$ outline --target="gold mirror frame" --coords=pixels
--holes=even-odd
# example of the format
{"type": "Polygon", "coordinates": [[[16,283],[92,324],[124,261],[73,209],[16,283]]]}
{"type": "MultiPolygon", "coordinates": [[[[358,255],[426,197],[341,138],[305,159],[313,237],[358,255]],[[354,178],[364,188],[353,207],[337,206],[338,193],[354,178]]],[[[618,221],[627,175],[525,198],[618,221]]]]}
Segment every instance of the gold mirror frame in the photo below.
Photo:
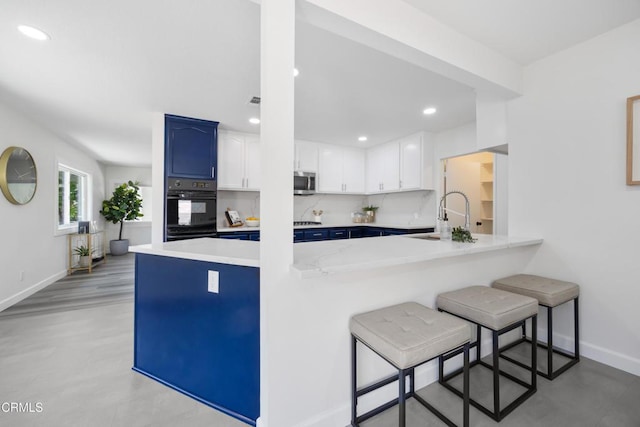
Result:
{"type": "MultiPolygon", "coordinates": [[[[21,147],[11,146],[4,150],[0,158],[0,189],[9,202],[16,205],[23,205],[29,203],[33,198],[35,194],[37,186],[37,171],[35,163],[30,153],[25,149],[21,147]],[[26,196],[22,198],[19,193],[15,194],[10,186],[9,175],[15,173],[16,177],[15,179],[19,179],[26,176],[24,184],[32,184],[28,192],[25,192],[26,196]],[[12,155],[23,151],[26,155],[26,162],[22,165],[10,164],[12,155]],[[23,169],[28,172],[22,172],[23,169]],[[31,171],[33,168],[33,174],[31,171]]],[[[22,184],[18,181],[13,184],[22,184]]]]}
{"type": "Polygon", "coordinates": [[[640,132],[637,132],[634,137],[634,126],[640,129],[640,95],[631,97],[627,98],[627,166],[626,181],[627,185],[640,185],[640,132]]]}

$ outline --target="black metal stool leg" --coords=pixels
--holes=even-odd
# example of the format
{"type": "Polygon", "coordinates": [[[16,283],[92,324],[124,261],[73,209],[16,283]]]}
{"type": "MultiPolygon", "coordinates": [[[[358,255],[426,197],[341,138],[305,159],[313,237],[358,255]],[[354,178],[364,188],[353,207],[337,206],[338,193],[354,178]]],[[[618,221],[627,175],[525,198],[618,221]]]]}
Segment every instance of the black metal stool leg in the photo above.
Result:
{"type": "Polygon", "coordinates": [[[405,378],[406,374],[404,370],[399,370],[398,383],[399,381],[399,427],[406,427],[406,399],[405,378]]]}
{"type": "Polygon", "coordinates": [[[547,363],[548,367],[547,371],[550,378],[553,376],[553,307],[547,307],[547,363]]]}
{"type": "Polygon", "coordinates": [[[580,359],[579,342],[579,306],[578,302],[580,297],[576,297],[574,300],[574,351],[575,359],[578,360],[580,359]]]}
{"type": "Polygon", "coordinates": [[[356,339],[352,334],[351,339],[351,403],[351,424],[353,427],[357,427],[357,414],[356,410],[357,400],[357,391],[356,350],[356,339]]]}
{"type": "Polygon", "coordinates": [[[532,341],[531,346],[532,350],[531,359],[531,386],[534,391],[537,390],[537,314],[531,318],[532,326],[532,341]]]}
{"type": "Polygon", "coordinates": [[[463,376],[463,383],[464,381],[463,390],[463,427],[469,427],[469,405],[470,395],[469,372],[469,343],[464,345],[463,376]]]}
{"type": "Polygon", "coordinates": [[[494,413],[496,416],[498,421],[500,421],[500,403],[499,368],[499,338],[498,331],[492,331],[493,351],[493,381],[494,403],[494,413]]]}

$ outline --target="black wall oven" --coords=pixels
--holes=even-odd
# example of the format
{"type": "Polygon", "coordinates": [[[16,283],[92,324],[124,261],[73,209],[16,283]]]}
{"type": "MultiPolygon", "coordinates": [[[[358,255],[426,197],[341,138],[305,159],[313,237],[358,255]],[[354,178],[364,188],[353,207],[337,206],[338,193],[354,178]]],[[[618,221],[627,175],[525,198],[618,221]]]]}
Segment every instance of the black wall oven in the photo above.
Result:
{"type": "Polygon", "coordinates": [[[217,186],[215,180],[179,178],[170,178],[167,181],[166,209],[165,216],[166,220],[165,237],[167,241],[178,240],[201,237],[216,237],[217,205],[217,186]]]}

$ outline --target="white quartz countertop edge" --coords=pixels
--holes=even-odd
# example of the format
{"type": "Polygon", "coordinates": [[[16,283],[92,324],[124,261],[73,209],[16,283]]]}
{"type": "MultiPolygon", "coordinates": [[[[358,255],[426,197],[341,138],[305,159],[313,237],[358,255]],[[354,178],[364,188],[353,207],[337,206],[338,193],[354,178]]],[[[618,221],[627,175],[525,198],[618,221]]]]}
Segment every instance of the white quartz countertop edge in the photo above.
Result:
{"type": "Polygon", "coordinates": [[[480,235],[474,235],[478,240],[474,243],[462,243],[447,241],[429,240],[419,239],[414,236],[424,236],[428,234],[416,234],[412,235],[393,236],[365,239],[356,239],[337,241],[318,242],[313,248],[307,243],[296,244],[295,261],[291,268],[299,278],[308,278],[319,277],[337,273],[369,270],[386,267],[492,251],[523,246],[538,245],[543,242],[543,238],[523,238],[502,236],[480,235]]]}
{"type": "Polygon", "coordinates": [[[225,264],[252,267],[260,267],[259,252],[259,243],[250,241],[233,240],[209,238],[200,238],[179,241],[140,245],[130,247],[130,252],[195,260],[225,264]]]}
{"type": "MultiPolygon", "coordinates": [[[[291,267],[291,271],[300,278],[310,278],[345,272],[360,271],[446,258],[523,246],[537,245],[543,242],[543,238],[526,238],[484,235],[474,235],[478,240],[474,243],[460,243],[448,241],[428,240],[415,237],[424,237],[429,234],[415,234],[409,235],[321,241],[294,244],[294,263],[291,267]]],[[[250,267],[260,267],[260,243],[251,241],[205,238],[132,246],[130,252],[250,267]]]]}

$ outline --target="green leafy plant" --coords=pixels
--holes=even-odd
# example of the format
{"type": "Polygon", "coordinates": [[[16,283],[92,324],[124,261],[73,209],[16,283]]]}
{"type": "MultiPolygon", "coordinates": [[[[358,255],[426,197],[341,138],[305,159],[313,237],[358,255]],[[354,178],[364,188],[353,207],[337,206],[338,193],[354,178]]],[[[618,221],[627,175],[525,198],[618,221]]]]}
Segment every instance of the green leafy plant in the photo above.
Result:
{"type": "Polygon", "coordinates": [[[362,208],[362,210],[366,212],[367,211],[371,211],[375,212],[378,208],[377,206],[370,205],[362,208]]]}
{"type": "Polygon", "coordinates": [[[83,245],[81,245],[75,248],[74,249],[74,253],[80,256],[90,256],[95,251],[92,249],[90,250],[87,246],[83,245]]]}
{"type": "Polygon", "coordinates": [[[120,224],[119,235],[118,240],[122,240],[122,234],[124,221],[129,221],[134,220],[143,216],[141,212],[142,204],[142,200],[139,193],[139,187],[137,182],[128,181],[119,186],[115,189],[111,198],[103,201],[101,213],[106,219],[114,224],[120,224]]]}
{"type": "Polygon", "coordinates": [[[470,232],[462,227],[458,226],[459,227],[454,227],[452,231],[452,241],[459,242],[474,243],[477,239],[473,238],[470,232]]]}

